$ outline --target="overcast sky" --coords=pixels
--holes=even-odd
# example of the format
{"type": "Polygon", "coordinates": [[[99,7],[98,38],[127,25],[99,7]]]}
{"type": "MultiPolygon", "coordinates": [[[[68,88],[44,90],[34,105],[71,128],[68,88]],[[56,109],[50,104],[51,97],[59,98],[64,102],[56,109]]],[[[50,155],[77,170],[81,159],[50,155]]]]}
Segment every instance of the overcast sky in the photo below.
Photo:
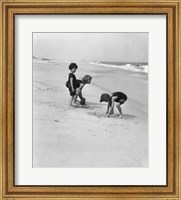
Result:
{"type": "Polygon", "coordinates": [[[37,57],[46,58],[59,59],[68,60],[72,60],[79,61],[77,60],[88,61],[97,61],[132,62],[148,62],[148,33],[33,33],[33,56],[37,57]]]}

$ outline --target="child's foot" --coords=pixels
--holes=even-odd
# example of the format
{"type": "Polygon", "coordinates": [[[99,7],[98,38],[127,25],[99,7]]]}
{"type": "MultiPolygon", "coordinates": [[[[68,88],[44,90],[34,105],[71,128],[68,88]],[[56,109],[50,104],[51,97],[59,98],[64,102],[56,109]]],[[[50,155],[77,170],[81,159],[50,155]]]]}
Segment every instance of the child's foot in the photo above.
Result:
{"type": "Polygon", "coordinates": [[[78,107],[80,106],[76,103],[74,103],[73,102],[72,107],[78,107]]]}
{"type": "Polygon", "coordinates": [[[69,105],[69,108],[73,109],[74,108],[73,105],[69,105]]]}
{"type": "Polygon", "coordinates": [[[79,105],[81,103],[77,100],[76,99],[76,104],[79,105]]]}

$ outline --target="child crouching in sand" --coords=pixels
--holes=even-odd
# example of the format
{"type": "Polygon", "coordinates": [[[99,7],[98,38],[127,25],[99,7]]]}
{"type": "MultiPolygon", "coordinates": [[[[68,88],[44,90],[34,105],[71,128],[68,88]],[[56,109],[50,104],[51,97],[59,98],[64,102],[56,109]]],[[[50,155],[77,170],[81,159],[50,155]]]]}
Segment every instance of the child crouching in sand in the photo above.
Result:
{"type": "Polygon", "coordinates": [[[115,102],[121,118],[123,114],[122,115],[122,110],[120,105],[125,104],[123,103],[127,100],[127,96],[124,93],[120,92],[115,92],[111,94],[110,95],[106,93],[105,93],[101,95],[100,102],[108,102],[107,108],[107,112],[106,113],[108,117],[113,114],[114,114],[114,108],[115,102]]]}

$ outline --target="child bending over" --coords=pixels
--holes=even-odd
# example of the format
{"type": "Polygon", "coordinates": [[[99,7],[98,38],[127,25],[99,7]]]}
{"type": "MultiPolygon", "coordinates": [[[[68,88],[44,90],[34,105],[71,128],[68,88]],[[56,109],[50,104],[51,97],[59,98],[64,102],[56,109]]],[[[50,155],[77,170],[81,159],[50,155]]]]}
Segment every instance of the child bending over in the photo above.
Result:
{"type": "Polygon", "coordinates": [[[75,100],[76,101],[79,96],[80,100],[80,104],[82,105],[86,105],[85,104],[86,99],[83,97],[82,92],[83,87],[87,84],[90,84],[92,79],[93,78],[89,75],[85,75],[82,79],[83,80],[77,80],[77,86],[75,100]]]}
{"type": "Polygon", "coordinates": [[[127,96],[124,93],[120,92],[115,92],[111,94],[110,95],[106,93],[102,94],[100,100],[100,102],[108,102],[107,108],[107,112],[106,113],[108,117],[113,114],[114,114],[114,106],[116,103],[116,106],[119,112],[121,118],[123,114],[122,115],[122,110],[120,105],[125,104],[123,103],[127,100],[127,96]]]}

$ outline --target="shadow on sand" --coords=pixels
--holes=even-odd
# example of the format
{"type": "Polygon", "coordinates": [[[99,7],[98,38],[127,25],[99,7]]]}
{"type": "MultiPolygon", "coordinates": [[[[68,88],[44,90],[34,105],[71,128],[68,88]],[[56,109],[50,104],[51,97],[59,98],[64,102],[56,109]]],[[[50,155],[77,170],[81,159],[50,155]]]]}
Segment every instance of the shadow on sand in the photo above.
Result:
{"type": "Polygon", "coordinates": [[[125,119],[136,119],[138,117],[134,115],[125,114],[124,113],[122,118],[125,119]]]}
{"type": "Polygon", "coordinates": [[[88,106],[89,107],[92,109],[97,108],[101,108],[101,107],[100,103],[98,103],[86,102],[86,103],[88,106]]]}

